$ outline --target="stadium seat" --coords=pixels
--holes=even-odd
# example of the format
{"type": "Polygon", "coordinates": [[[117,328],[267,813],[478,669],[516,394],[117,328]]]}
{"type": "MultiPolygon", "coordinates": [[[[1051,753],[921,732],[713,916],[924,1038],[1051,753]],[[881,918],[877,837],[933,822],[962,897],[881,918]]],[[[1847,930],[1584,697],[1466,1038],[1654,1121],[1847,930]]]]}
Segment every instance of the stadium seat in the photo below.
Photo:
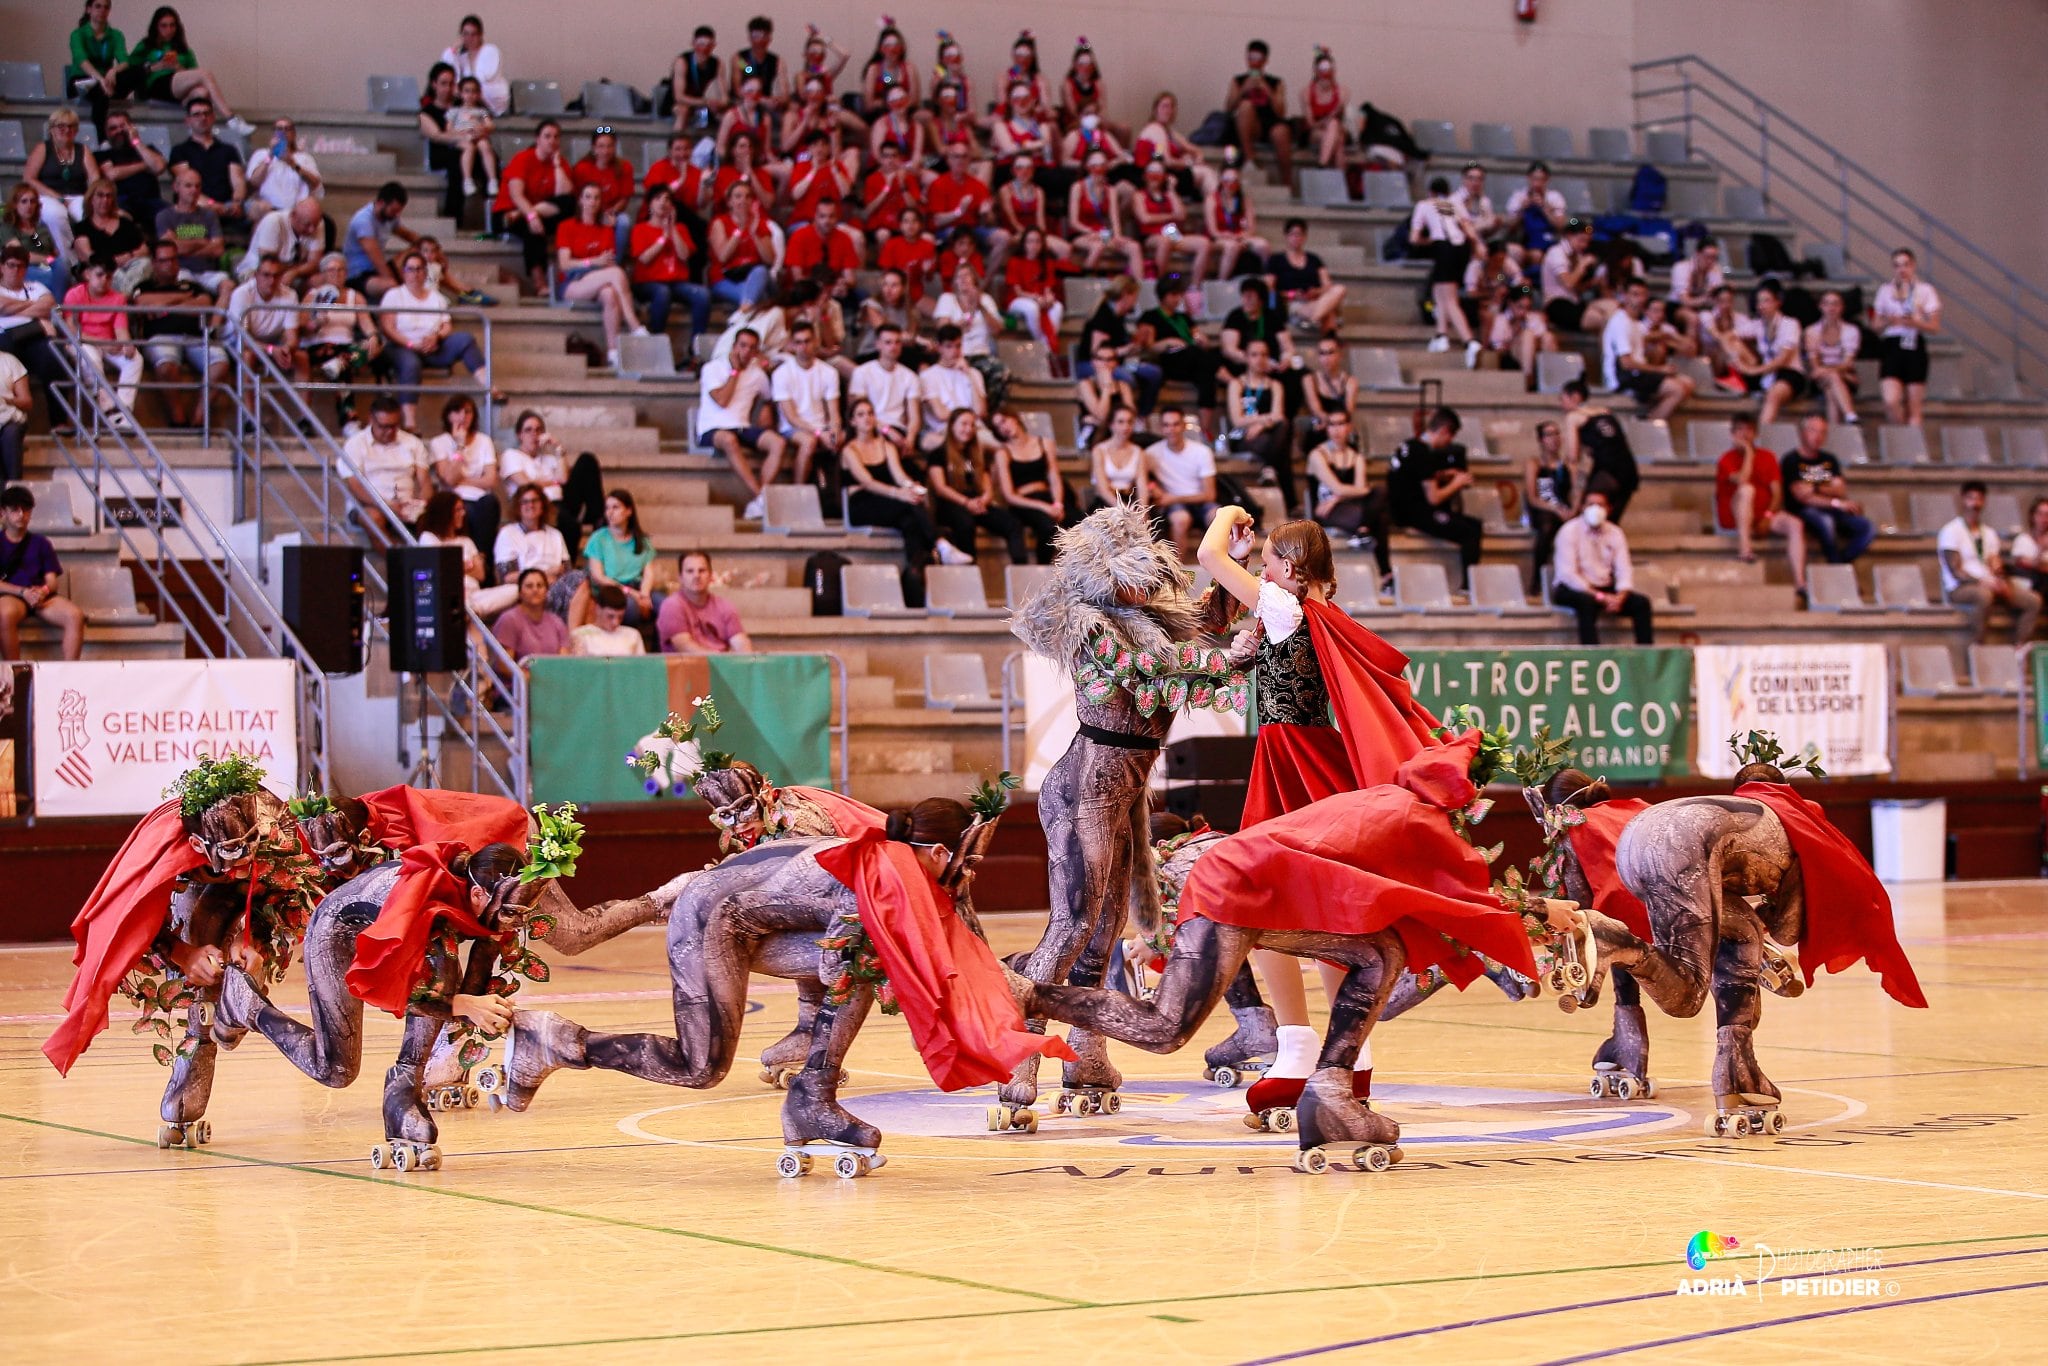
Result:
{"type": "MultiPolygon", "coordinates": [[[[1108,284],[1107,278],[1098,276],[1079,276],[1066,278],[1064,285],[1064,297],[1068,315],[1084,319],[1098,308],[1106,295],[1108,284]]],[[[1237,302],[1233,296],[1232,307],[1237,302]]]]}
{"type": "Polygon", "coordinates": [[[1930,645],[1902,645],[1898,647],[1900,692],[1908,696],[1949,696],[1974,694],[1977,689],[1960,684],[1956,676],[1953,656],[1947,644],[1930,645]]]}
{"type": "Polygon", "coordinates": [[[1883,464],[1899,466],[1928,464],[1929,458],[1924,429],[1918,426],[1886,424],[1879,429],[1879,450],[1883,464]]]}
{"type": "Polygon", "coordinates": [[[1452,598],[1451,588],[1445,568],[1435,561],[1397,560],[1393,562],[1395,603],[1400,610],[1410,612],[1457,610],[1452,598]]]}
{"type": "Polygon", "coordinates": [[[1861,612],[1882,610],[1863,600],[1853,564],[1814,563],[1807,566],[1808,606],[1810,611],[1841,612],[1861,612]]]}
{"type": "Polygon", "coordinates": [[[841,568],[843,613],[849,617],[890,618],[920,618],[926,615],[923,609],[912,609],[905,606],[899,569],[889,565],[849,564],[841,568]]]}
{"type": "Polygon", "coordinates": [[[169,126],[161,124],[146,124],[137,127],[136,132],[140,141],[167,158],[173,145],[183,137],[183,130],[178,130],[180,136],[174,139],[172,135],[173,131],[169,126]]]}
{"type": "Polygon", "coordinates": [[[1881,535],[1895,535],[1904,534],[1905,530],[1900,521],[1892,494],[1884,490],[1859,490],[1856,495],[1856,499],[1863,509],[1865,515],[1881,535]]]}
{"type": "Polygon", "coordinates": [[[1408,127],[1415,144],[1427,153],[1442,155],[1452,153],[1458,150],[1455,126],[1450,120],[1413,120],[1408,127]]]}
{"type": "Polygon", "coordinates": [[[0,61],[0,99],[12,103],[44,103],[56,98],[48,94],[42,62],[37,61],[0,61]]]}
{"type": "Polygon", "coordinates": [[[1648,598],[1656,614],[1666,616],[1688,616],[1698,614],[1694,605],[1677,603],[1670,583],[1663,570],[1653,564],[1639,563],[1633,566],[1632,585],[1634,590],[1648,598]]]}
{"type": "Polygon", "coordinates": [[[1972,644],[1967,651],[1971,683],[1982,691],[2016,697],[2022,689],[2022,679],[2018,651],[2012,646],[2001,644],[1972,644]]]}
{"type": "Polygon", "coordinates": [[[420,108],[421,92],[418,79],[410,74],[372,75],[366,78],[368,109],[372,112],[386,114],[416,114],[420,108]]]}
{"type": "Polygon", "coordinates": [[[1239,282],[1235,280],[1208,280],[1203,283],[1201,301],[1205,316],[1214,319],[1226,317],[1233,310],[1239,306],[1241,296],[1239,282]]]}
{"type": "Polygon", "coordinates": [[[1965,398],[1962,364],[1960,358],[1948,356],[1935,356],[1930,358],[1929,371],[1925,397],[1932,401],[1958,401],[1965,398]]]}
{"type": "Polygon", "coordinates": [[[1368,171],[1363,174],[1364,199],[1367,208],[1398,211],[1413,208],[1413,201],[1407,176],[1401,171],[1368,171]]]}
{"type": "Polygon", "coordinates": [[[89,529],[73,500],[73,485],[69,482],[50,480],[23,480],[17,482],[31,493],[35,501],[34,522],[35,530],[50,536],[74,535],[89,529]]]}
{"type": "Polygon", "coordinates": [[[815,485],[771,484],[763,489],[764,510],[762,520],[762,533],[777,535],[805,534],[814,535],[832,531],[823,520],[819,491],[815,485]]]}
{"type": "Polygon", "coordinates": [[[677,374],[671,342],[666,335],[658,334],[643,336],[627,334],[619,337],[619,363],[617,371],[620,378],[637,380],[642,379],[673,378],[677,374]]]}
{"type": "Polygon", "coordinates": [[[1589,128],[1587,141],[1588,155],[1592,160],[1613,163],[1628,163],[1634,160],[1633,141],[1629,130],[1623,128],[1603,127],[1589,128]]]}
{"type": "Polygon", "coordinates": [[[1946,611],[1945,605],[1932,603],[1928,597],[1925,578],[1920,563],[1878,564],[1873,566],[1873,579],[1878,605],[1891,610],[1916,611],[1946,611]]]}
{"type": "Polygon", "coordinates": [[[2009,402],[2020,400],[2022,395],[2017,378],[2010,366],[1993,362],[1981,357],[1973,358],[1971,366],[1971,385],[1976,397],[1987,400],[2009,402]]]}
{"type": "Polygon", "coordinates": [[[1549,161],[1572,160],[1576,156],[1573,136],[1568,128],[1552,125],[1534,125],[1529,130],[1529,150],[1531,158],[1549,161]]]}
{"type": "Polygon", "coordinates": [[[1029,565],[1010,565],[1005,567],[1005,593],[1006,607],[1013,611],[1019,608],[1024,600],[1039,587],[1050,580],[1052,573],[1051,566],[1029,565]]]}
{"type": "Polygon", "coordinates": [[[68,571],[67,596],[76,603],[89,621],[102,624],[148,619],[137,603],[131,570],[124,564],[82,564],[68,571]]]}
{"type": "MultiPolygon", "coordinates": [[[[1377,455],[1389,455],[1415,434],[1413,417],[1405,414],[1383,414],[1366,412],[1364,418],[1368,452],[1377,455]]],[[[1358,368],[1354,357],[1354,371],[1358,368]]]]}
{"type": "Polygon", "coordinates": [[[1031,409],[1020,413],[1020,419],[1027,433],[1050,445],[1057,445],[1052,415],[1042,409],[1031,409]]]}
{"type": "Polygon", "coordinates": [[[1723,188],[1723,211],[1728,218],[1755,220],[1770,217],[1762,190],[1755,187],[1731,184],[1723,188]]]}
{"type": "Polygon", "coordinates": [[[1538,391],[1545,394],[1557,394],[1571,380],[1584,378],[1586,368],[1584,356],[1577,352],[1539,352],[1537,356],[1537,369],[1538,391]]]}
{"type": "Polygon", "coordinates": [[[0,162],[25,162],[27,155],[22,124],[17,120],[0,120],[0,162]]]}
{"type": "Polygon", "coordinates": [[[949,710],[990,710],[1001,706],[1001,698],[990,693],[985,660],[980,654],[946,652],[926,655],[924,662],[926,705],[930,709],[949,710]]]}
{"type": "Polygon", "coordinates": [[[1487,433],[1483,424],[1474,418],[1461,426],[1457,439],[1465,448],[1469,460],[1490,460],[1499,459],[1489,446],[1487,433]]]}
{"type": "Polygon", "coordinates": [[[1674,178],[1668,183],[1666,215],[1675,219],[1711,218],[1717,215],[1719,202],[1711,182],[1688,177],[1674,178]]]}
{"type": "Polygon", "coordinates": [[[1339,168],[1305,168],[1298,172],[1298,197],[1303,204],[1314,207],[1348,207],[1354,202],[1351,198],[1345,171],[1339,168]]]}
{"type": "Polygon", "coordinates": [[[1505,535],[1517,530],[1507,522],[1502,499],[1498,487],[1482,482],[1471,486],[1462,493],[1462,512],[1481,521],[1486,534],[1505,535]]]}
{"type": "Polygon", "coordinates": [[[1691,380],[1695,387],[1695,393],[1701,396],[1708,396],[1717,392],[1715,376],[1711,365],[1705,358],[1676,356],[1671,359],[1678,375],[1691,380]]]}
{"type": "Polygon", "coordinates": [[[1788,454],[1796,449],[1798,444],[1798,428],[1795,422],[1775,422],[1760,426],[1757,436],[1758,445],[1780,455],[1788,454]]]}
{"type": "Polygon", "coordinates": [[[934,564],[926,568],[926,610],[933,616],[958,617],[989,617],[1006,615],[1008,609],[989,606],[987,600],[980,567],[972,564],[951,566],[934,564]]]}
{"type": "Polygon", "coordinates": [[[1849,275],[1846,253],[1839,242],[1814,242],[1806,245],[1804,252],[1805,257],[1820,262],[1825,272],[1825,278],[1832,281],[1847,279],[1849,275]]]}
{"type": "Polygon", "coordinates": [[[1626,417],[1621,420],[1631,449],[1639,461],[1659,463],[1673,461],[1676,457],[1668,422],[1663,420],[1651,420],[1626,417]]]}
{"type": "Polygon", "coordinates": [[[1392,391],[1407,388],[1397,356],[1393,350],[1383,347],[1353,347],[1351,354],[1352,370],[1362,388],[1380,391],[1392,391]]]}
{"type": "Polygon", "coordinates": [[[1016,380],[1048,381],[1053,378],[1049,351],[1044,343],[1039,341],[1002,339],[997,342],[997,357],[1008,367],[1016,380]]]}
{"type": "Polygon", "coordinates": [[[1474,566],[1471,572],[1471,604],[1476,610],[1505,615],[1549,614],[1548,608],[1530,603],[1526,597],[1522,567],[1514,564],[1483,564],[1474,566]]]}
{"type": "Polygon", "coordinates": [[[1590,182],[1582,177],[1557,177],[1552,183],[1552,187],[1565,198],[1568,211],[1575,214],[1590,215],[1597,212],[1590,182]]]}
{"type": "Polygon", "coordinates": [[[520,115],[559,117],[565,113],[566,105],[560,82],[555,80],[528,79],[511,81],[512,109],[520,115]]]}
{"type": "Polygon", "coordinates": [[[1990,526],[2002,536],[2009,539],[2017,535],[2025,527],[2025,519],[2018,497],[2008,491],[1993,491],[1988,494],[1983,516],[1984,524],[1990,526]]]}
{"type": "Polygon", "coordinates": [[[1372,559],[1353,556],[1339,559],[1337,566],[1336,602],[1340,609],[1353,616],[1387,612],[1393,610],[1380,597],[1378,568],[1372,559]]]}
{"type": "Polygon", "coordinates": [[[2001,434],[2005,464],[2012,467],[2041,468],[2048,465],[2048,429],[2036,426],[2005,428],[2001,434]]]}
{"type": "Polygon", "coordinates": [[[1688,164],[1691,159],[1685,132],[1678,130],[1650,130],[1644,134],[1644,154],[1646,159],[1653,164],[1665,166],[1682,166],[1688,164]]]}
{"type": "Polygon", "coordinates": [[[1958,515],[1957,497],[1951,492],[1914,491],[1909,495],[1910,525],[1914,533],[1932,535],[1958,515]]]}
{"type": "Polygon", "coordinates": [[[1985,429],[1979,426],[1961,426],[1951,425],[1943,428],[1941,435],[1942,462],[1952,466],[1980,466],[1992,464],[1993,459],[1985,429]]]}
{"type": "MultiPolygon", "coordinates": [[[[1845,466],[1869,464],[1870,458],[1862,425],[1844,425],[1833,428],[1828,439],[1828,447],[1845,466]]],[[[1784,449],[1788,452],[1797,447],[1796,438],[1784,449]]]]}
{"type": "Polygon", "coordinates": [[[1510,125],[1495,123],[1473,123],[1469,130],[1471,150],[1475,156],[1515,159],[1520,155],[1514,130],[1510,125]]]}
{"type": "Polygon", "coordinates": [[[585,117],[602,120],[623,120],[637,117],[633,100],[633,91],[629,86],[604,80],[583,82],[582,96],[585,117]]]}

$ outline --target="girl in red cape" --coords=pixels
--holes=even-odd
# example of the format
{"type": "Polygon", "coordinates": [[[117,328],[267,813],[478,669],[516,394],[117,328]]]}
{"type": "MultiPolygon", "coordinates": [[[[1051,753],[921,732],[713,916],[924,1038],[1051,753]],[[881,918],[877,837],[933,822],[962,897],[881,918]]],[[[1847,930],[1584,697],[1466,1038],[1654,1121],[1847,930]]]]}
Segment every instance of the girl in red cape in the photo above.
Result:
{"type": "MultiPolygon", "coordinates": [[[[1314,521],[1296,520],[1278,525],[1266,541],[1259,578],[1242,567],[1253,546],[1251,519],[1243,509],[1225,505],[1214,517],[1197,555],[1217,586],[1254,616],[1249,639],[1256,656],[1257,739],[1241,830],[1334,795],[1391,782],[1400,763],[1432,746],[1436,718],[1415,701],[1405,678],[1406,657],[1330,604],[1336,576],[1328,534],[1314,521]]],[[[1252,961],[1266,984],[1278,1027],[1278,1056],[1264,1077],[1247,1090],[1247,1106],[1255,1114],[1291,1106],[1314,1067],[1319,1042],[1309,1020],[1299,963],[1291,956],[1260,949],[1252,961]]],[[[1372,1061],[1366,1052],[1355,1063],[1354,1089],[1361,1100],[1369,1095],[1372,1061]]],[[[1324,967],[1325,991],[1334,998],[1342,973],[1324,967]]]]}
{"type": "Polygon", "coordinates": [[[307,850],[338,883],[415,845],[447,842],[472,850],[497,842],[524,848],[528,830],[528,813],[515,801],[490,795],[396,785],[352,799],[292,803],[307,850]]]}

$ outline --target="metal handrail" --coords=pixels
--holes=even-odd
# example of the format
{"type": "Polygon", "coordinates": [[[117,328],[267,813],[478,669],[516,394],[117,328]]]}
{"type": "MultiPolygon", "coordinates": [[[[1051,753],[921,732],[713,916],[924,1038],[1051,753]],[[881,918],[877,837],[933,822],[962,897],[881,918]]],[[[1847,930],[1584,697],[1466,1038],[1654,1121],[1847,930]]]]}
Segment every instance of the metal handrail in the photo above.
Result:
{"type": "Polygon", "coordinates": [[[2033,767],[2037,746],[2030,724],[2030,709],[2035,701],[2035,687],[2033,673],[2033,658],[2042,647],[2039,643],[2029,642],[2020,647],[2017,653],[2020,678],[2017,702],[2018,748],[2018,779],[2025,781],[2033,767]]]}
{"type": "Polygon", "coordinates": [[[1978,324],[1982,332],[1944,318],[1944,330],[1970,350],[2010,367],[2015,377],[2037,389],[2048,387],[2048,291],[2013,271],[1991,253],[1775,105],[1695,53],[1636,63],[1632,68],[1637,129],[1683,127],[1689,149],[1724,174],[1765,194],[1774,212],[1819,239],[1836,241],[1851,264],[1859,245],[1872,254],[1859,268],[1880,279],[1890,272],[1870,266],[1900,244],[1912,245],[1923,258],[1923,272],[1942,286],[1945,308],[1978,324]],[[1813,218],[1791,211],[1784,200],[1803,200],[1812,206],[1813,218]],[[1646,77],[1663,77],[1671,84],[1646,83],[1646,77]],[[1733,126],[1714,117],[1721,110],[1733,126]]]}
{"type": "Polygon", "coordinates": [[[221,531],[146,432],[134,425],[125,430],[103,420],[119,410],[117,394],[98,363],[97,352],[80,337],[73,318],[60,309],[51,316],[59,344],[53,347],[67,379],[50,390],[51,406],[74,424],[80,435],[52,434],[56,451],[93,498],[100,522],[113,528],[120,545],[145,572],[156,592],[158,620],[173,616],[185,630],[189,647],[209,658],[273,657],[290,660],[298,669],[304,723],[299,728],[300,772],[324,792],[331,778],[328,680],[221,531]],[[122,478],[124,471],[135,475],[154,495],[154,516],[148,520],[148,539],[114,510],[113,497],[133,505],[144,500],[122,478]],[[177,526],[203,558],[193,560],[173,553],[164,527],[169,499],[178,499],[177,526]],[[214,608],[208,589],[217,591],[222,607],[214,608]],[[118,491],[110,495],[103,481],[110,476],[118,491]],[[190,608],[179,599],[178,588],[190,599],[190,608]],[[84,459],[74,444],[91,452],[84,459]]]}

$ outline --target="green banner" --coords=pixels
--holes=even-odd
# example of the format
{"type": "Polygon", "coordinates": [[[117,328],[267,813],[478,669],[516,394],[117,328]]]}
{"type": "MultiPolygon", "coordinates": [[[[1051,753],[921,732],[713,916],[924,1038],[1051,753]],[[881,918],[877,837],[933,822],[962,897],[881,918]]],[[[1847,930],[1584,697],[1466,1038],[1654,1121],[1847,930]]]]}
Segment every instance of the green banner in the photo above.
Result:
{"type": "Polygon", "coordinates": [[[536,657],[531,666],[529,746],[535,802],[613,803],[646,800],[643,776],[627,764],[628,754],[672,711],[688,713],[696,696],[714,697],[724,724],[707,746],[747,759],[777,783],[831,785],[831,667],[828,658],[809,654],[620,658],[536,657]]]}
{"type": "Polygon", "coordinates": [[[2035,767],[2037,771],[2048,771],[2048,648],[2037,647],[2028,652],[2032,665],[2032,681],[2035,716],[2035,767]]]}
{"type": "Polygon", "coordinates": [[[1576,766],[1618,782],[1646,782],[1686,775],[1692,754],[1689,715],[1692,662],[1687,649],[1642,647],[1630,649],[1578,648],[1418,650],[1411,653],[1407,677],[1419,701],[1438,713],[1462,703],[1476,707],[1489,728],[1505,723],[1516,743],[1528,743],[1545,726],[1553,737],[1576,741],[1576,766]]]}

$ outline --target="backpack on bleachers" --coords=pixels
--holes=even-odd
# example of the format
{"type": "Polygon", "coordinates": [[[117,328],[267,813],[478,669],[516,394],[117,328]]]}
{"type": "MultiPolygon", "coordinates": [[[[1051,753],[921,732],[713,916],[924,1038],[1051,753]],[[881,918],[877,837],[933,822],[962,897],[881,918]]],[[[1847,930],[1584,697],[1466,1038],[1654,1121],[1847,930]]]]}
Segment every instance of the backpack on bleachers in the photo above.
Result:
{"type": "Polygon", "coordinates": [[[1196,146],[1215,147],[1234,145],[1236,140],[1235,126],[1228,114],[1221,110],[1212,110],[1189,136],[1188,141],[1196,146]]]}
{"type": "Polygon", "coordinates": [[[1628,201],[1629,212],[1639,215],[1662,216],[1666,206],[1668,193],[1668,179],[1658,168],[1648,164],[1638,166],[1631,185],[1628,201]]]}
{"type": "Polygon", "coordinates": [[[1748,248],[1748,264],[1751,272],[1759,277],[1771,275],[1790,277],[1795,274],[1795,263],[1781,238],[1771,234],[1756,233],[1751,236],[1748,248]]]}
{"type": "Polygon", "coordinates": [[[804,585],[811,594],[811,615],[837,617],[843,615],[842,569],[852,562],[844,556],[832,551],[820,551],[809,556],[803,564],[804,585]]]}
{"type": "Polygon", "coordinates": [[[1798,285],[1788,285],[1784,289],[1780,305],[1784,313],[1798,321],[1802,329],[1820,322],[1821,312],[1818,299],[1809,289],[1798,285]]]}
{"type": "Polygon", "coordinates": [[[1413,139],[1403,121],[1368,102],[1360,104],[1362,126],[1359,138],[1359,147],[1366,149],[1381,147],[1396,152],[1407,161],[1426,161],[1428,155],[1413,139]]]}

